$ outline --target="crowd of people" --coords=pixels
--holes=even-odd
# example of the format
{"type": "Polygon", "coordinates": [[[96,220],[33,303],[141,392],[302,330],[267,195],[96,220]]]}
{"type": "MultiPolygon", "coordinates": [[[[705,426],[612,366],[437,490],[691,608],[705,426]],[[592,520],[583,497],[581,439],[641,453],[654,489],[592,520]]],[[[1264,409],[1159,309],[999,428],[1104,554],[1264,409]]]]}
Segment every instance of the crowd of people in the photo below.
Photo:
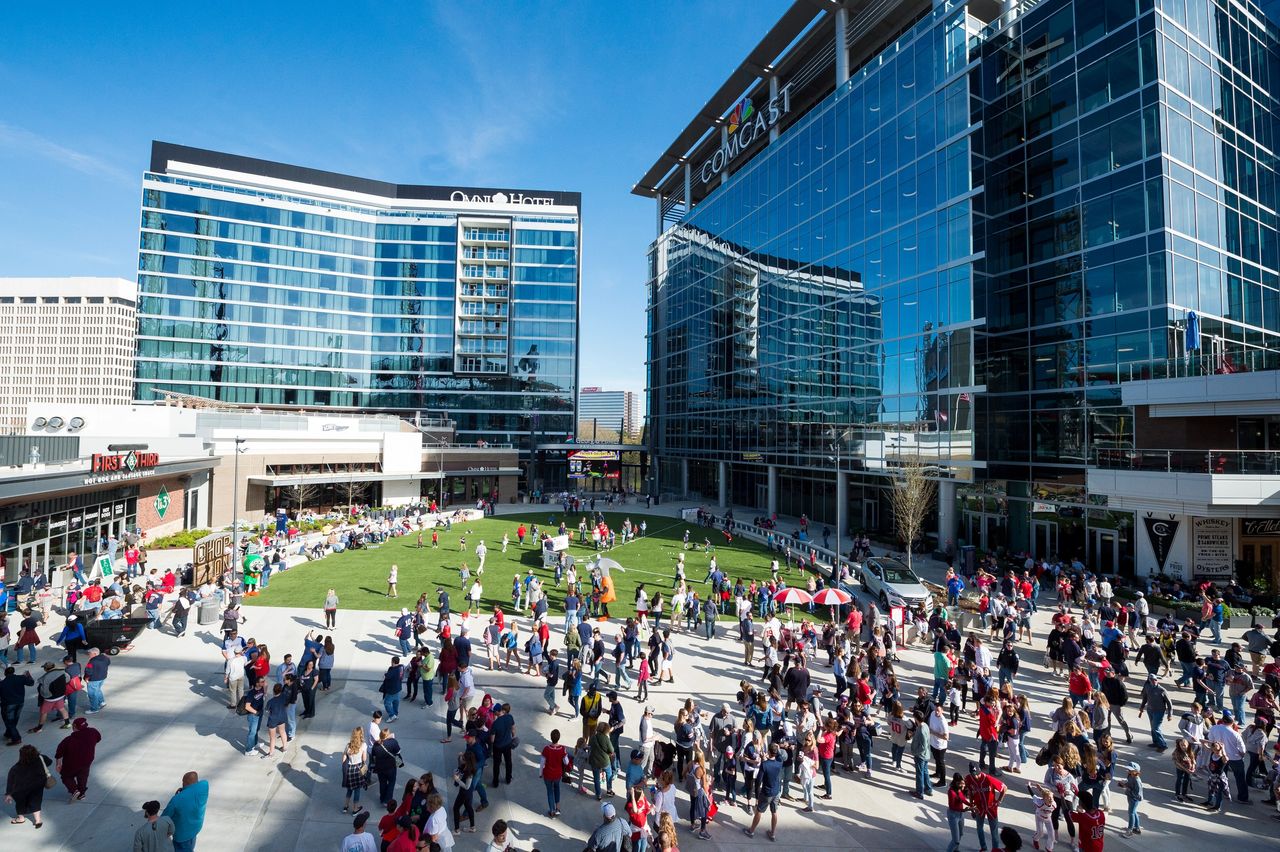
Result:
{"type": "Polygon", "coordinates": [[[549,582],[515,580],[512,615],[500,609],[457,619],[438,589],[438,618],[431,620],[425,596],[414,613],[404,609],[395,632],[402,655],[393,657],[382,683],[383,706],[366,726],[354,728],[344,757],[345,806],[359,808],[360,786],[378,780],[382,848],[452,848],[455,834],[473,831],[494,790],[513,783],[512,754],[521,745],[513,705],[476,684],[478,670],[517,672],[542,684],[545,712],[559,720],[545,742],[534,743],[549,821],[559,819],[564,790],[599,801],[600,819],[587,850],[675,850],[681,823],[698,839],[714,838],[725,809],[743,809],[743,833],[778,838],[778,812],[789,805],[806,814],[836,808],[835,777],[879,785],[900,775],[903,791],[924,802],[938,796],[957,850],[971,819],[981,849],[1018,848],[1018,832],[1000,823],[1001,808],[1022,794],[1035,822],[1034,848],[1054,849],[1062,832],[1073,848],[1098,852],[1109,824],[1129,835],[1142,834],[1144,809],[1187,806],[1193,784],[1204,789],[1197,805],[1217,810],[1260,794],[1273,805],[1280,776],[1273,739],[1280,660],[1280,623],[1252,626],[1238,643],[1224,640],[1211,599],[1203,620],[1153,617],[1142,596],[1122,604],[1106,581],[1087,572],[1044,574],[1035,566],[997,573],[985,564],[967,578],[948,571],[944,602],[919,608],[898,625],[874,607],[847,607],[841,619],[818,628],[758,602],[786,584],[729,579],[717,566],[709,545],[705,577],[687,577],[682,553],[669,600],[638,585],[634,616],[605,621],[583,616],[583,589],[573,576],[563,590],[557,575],[554,627],[549,582]],[[705,625],[736,618],[744,674],[734,701],[708,708],[691,693],[670,721],[661,722],[647,692],[656,680],[677,695],[671,660],[694,634],[678,630],[690,601],[705,625]],[[388,733],[404,699],[432,706],[440,698],[444,744],[463,738],[449,777],[418,776],[394,798],[399,747],[388,733]],[[1170,759],[1176,789],[1156,791],[1144,777],[1143,764],[1170,759]],[[913,686],[901,654],[930,654],[929,676],[913,686]],[[1145,716],[1151,732],[1150,755],[1135,743],[1130,722],[1145,716]],[[1047,713],[1034,708],[1028,687],[1062,696],[1047,713]],[[1048,631],[1033,632],[1031,617],[1056,595],[1048,631]],[[1179,742],[1170,757],[1161,729],[1176,718],[1179,742]],[[1124,819],[1114,826],[1108,814],[1124,797],[1124,819]],[[1185,701],[1170,696],[1180,686],[1189,690],[1185,701]],[[962,631],[961,612],[977,617],[962,631]]]}

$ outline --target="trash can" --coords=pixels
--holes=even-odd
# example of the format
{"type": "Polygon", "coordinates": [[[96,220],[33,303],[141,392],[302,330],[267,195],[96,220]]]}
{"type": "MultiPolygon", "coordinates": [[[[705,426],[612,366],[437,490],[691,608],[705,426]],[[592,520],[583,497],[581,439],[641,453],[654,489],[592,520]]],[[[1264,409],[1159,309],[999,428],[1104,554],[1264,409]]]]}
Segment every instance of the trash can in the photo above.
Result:
{"type": "Polygon", "coordinates": [[[219,600],[215,597],[211,597],[201,602],[199,606],[198,617],[198,625],[205,625],[221,622],[221,606],[219,600]]]}

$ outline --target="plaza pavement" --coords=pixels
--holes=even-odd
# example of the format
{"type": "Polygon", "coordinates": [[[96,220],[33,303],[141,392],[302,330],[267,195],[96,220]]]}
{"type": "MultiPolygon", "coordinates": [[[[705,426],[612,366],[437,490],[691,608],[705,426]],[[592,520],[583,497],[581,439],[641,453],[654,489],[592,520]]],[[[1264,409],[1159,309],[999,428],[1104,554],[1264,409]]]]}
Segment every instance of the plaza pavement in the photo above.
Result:
{"type": "MultiPolygon", "coordinates": [[[[165,804],[188,769],[212,783],[208,814],[197,848],[203,852],[251,850],[332,850],[350,829],[350,816],[343,814],[338,756],[354,726],[364,725],[381,700],[376,690],[394,647],[391,613],[341,611],[333,691],[319,696],[316,719],[299,721],[298,734],[283,757],[244,756],[245,721],[225,706],[216,625],[198,626],[193,618],[186,638],[151,632],[114,660],[106,687],[107,709],[89,719],[103,734],[86,801],[68,805],[62,786],[47,793],[44,829],[0,821],[0,850],[129,849],[142,801],[154,798],[165,804]]],[[[820,850],[940,850],[949,843],[943,792],[921,802],[910,798],[910,757],[902,774],[887,768],[888,744],[879,740],[874,751],[880,766],[871,782],[837,773],[833,801],[818,801],[816,814],[802,815],[795,803],[785,804],[779,819],[779,846],[820,850]]],[[[521,746],[514,759],[514,784],[490,791],[491,807],[477,816],[477,834],[455,834],[456,850],[483,850],[493,820],[507,819],[524,843],[545,850],[579,850],[599,820],[597,802],[564,786],[561,819],[545,819],[545,793],[537,774],[538,752],[555,726],[571,747],[581,723],[545,715],[540,678],[484,670],[484,650],[478,647],[477,687],[513,705],[521,746]]],[[[1120,761],[1140,760],[1147,792],[1141,837],[1123,838],[1124,798],[1114,790],[1106,843],[1112,849],[1187,848],[1207,836],[1237,852],[1275,848],[1278,825],[1256,791],[1253,805],[1230,804],[1225,818],[1171,802],[1171,760],[1149,749],[1144,725],[1138,723],[1133,746],[1120,745],[1120,761]]],[[[662,739],[670,738],[676,708],[691,693],[710,711],[734,699],[738,681],[747,674],[729,625],[722,623],[718,640],[676,633],[675,685],[651,689],[662,739]]],[[[400,721],[392,725],[406,757],[396,788],[412,773],[431,771],[446,780],[463,745],[460,736],[443,746],[443,703],[438,694],[434,708],[403,705],[400,721]]],[[[318,602],[315,610],[248,608],[244,634],[267,644],[276,663],[287,653],[300,654],[302,635],[323,624],[318,602]]],[[[1035,649],[1022,651],[1024,669],[1017,684],[1033,698],[1037,724],[1028,743],[1032,756],[1046,737],[1047,717],[1065,690],[1040,666],[1048,613],[1037,616],[1035,649]]],[[[711,841],[699,841],[680,824],[682,849],[739,850],[772,846],[762,830],[751,840],[740,831],[749,822],[741,807],[724,806],[711,829],[711,841]]],[[[1033,821],[1023,778],[1039,780],[1042,771],[1032,763],[1021,777],[1005,774],[1012,791],[1001,811],[1002,822],[1019,828],[1029,850],[1033,821]]],[[[907,695],[931,679],[931,657],[923,646],[900,651],[907,695]]],[[[960,772],[976,754],[974,720],[968,719],[954,730],[947,769],[960,772]]],[[[628,694],[623,752],[632,748],[642,707],[628,694]]],[[[23,736],[50,755],[64,732],[51,725],[41,734],[23,736]]],[[[815,680],[829,689],[833,681],[821,658],[814,664],[815,680]]],[[[977,849],[976,833],[969,819],[962,848],[977,849]]],[[[1188,691],[1171,690],[1178,713],[1190,702],[1188,691]]],[[[320,562],[296,570],[339,570],[338,563],[320,562]]],[[[375,784],[365,799],[379,818],[375,784]]],[[[44,649],[38,662],[60,657],[60,652],[44,649]]],[[[1197,781],[1192,792],[1202,800],[1205,783],[1197,781]]],[[[1126,717],[1136,723],[1136,698],[1126,717]]],[[[680,814],[686,814],[687,797],[680,793],[680,814]]],[[[4,770],[17,755],[9,748],[4,770]]],[[[24,732],[35,719],[24,714],[24,732]]]]}

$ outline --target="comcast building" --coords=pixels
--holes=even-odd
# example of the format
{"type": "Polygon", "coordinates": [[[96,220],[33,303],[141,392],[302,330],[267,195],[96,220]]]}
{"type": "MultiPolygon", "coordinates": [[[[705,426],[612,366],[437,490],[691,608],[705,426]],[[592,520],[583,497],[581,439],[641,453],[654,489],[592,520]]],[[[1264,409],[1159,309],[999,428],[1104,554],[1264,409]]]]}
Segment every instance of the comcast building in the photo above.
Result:
{"type": "Polygon", "coordinates": [[[145,401],[176,394],[269,408],[327,409],[450,417],[459,441],[514,444],[524,452],[540,440],[562,440],[574,432],[578,361],[580,194],[571,192],[401,185],[157,142],[144,180],[141,221],[136,397],[145,401]]]}
{"type": "Polygon", "coordinates": [[[802,3],[792,6],[632,189],[655,201],[657,234],[648,254],[649,436],[659,491],[845,524],[846,531],[891,532],[885,489],[891,469],[918,459],[939,482],[939,504],[929,532],[934,543],[1082,557],[1102,570],[1130,573],[1148,545],[1137,541],[1145,506],[1134,494],[1093,474],[1152,446],[1199,447],[1135,394],[1178,377],[1192,360],[1211,373],[1237,372],[1280,348],[1280,290],[1274,161],[1280,33],[1261,7],[1239,0],[974,2],[802,3]]]}

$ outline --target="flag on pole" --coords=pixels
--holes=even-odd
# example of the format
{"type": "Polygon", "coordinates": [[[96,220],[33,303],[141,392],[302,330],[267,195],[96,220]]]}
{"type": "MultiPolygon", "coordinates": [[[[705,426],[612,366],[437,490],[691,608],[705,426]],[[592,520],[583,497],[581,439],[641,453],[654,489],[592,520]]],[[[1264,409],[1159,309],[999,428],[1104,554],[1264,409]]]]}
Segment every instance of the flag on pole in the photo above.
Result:
{"type": "Polygon", "coordinates": [[[948,422],[948,417],[946,413],[935,409],[935,421],[948,422]]]}
{"type": "Polygon", "coordinates": [[[971,396],[967,392],[963,393],[958,396],[959,401],[966,402],[971,402],[971,396]]]}

